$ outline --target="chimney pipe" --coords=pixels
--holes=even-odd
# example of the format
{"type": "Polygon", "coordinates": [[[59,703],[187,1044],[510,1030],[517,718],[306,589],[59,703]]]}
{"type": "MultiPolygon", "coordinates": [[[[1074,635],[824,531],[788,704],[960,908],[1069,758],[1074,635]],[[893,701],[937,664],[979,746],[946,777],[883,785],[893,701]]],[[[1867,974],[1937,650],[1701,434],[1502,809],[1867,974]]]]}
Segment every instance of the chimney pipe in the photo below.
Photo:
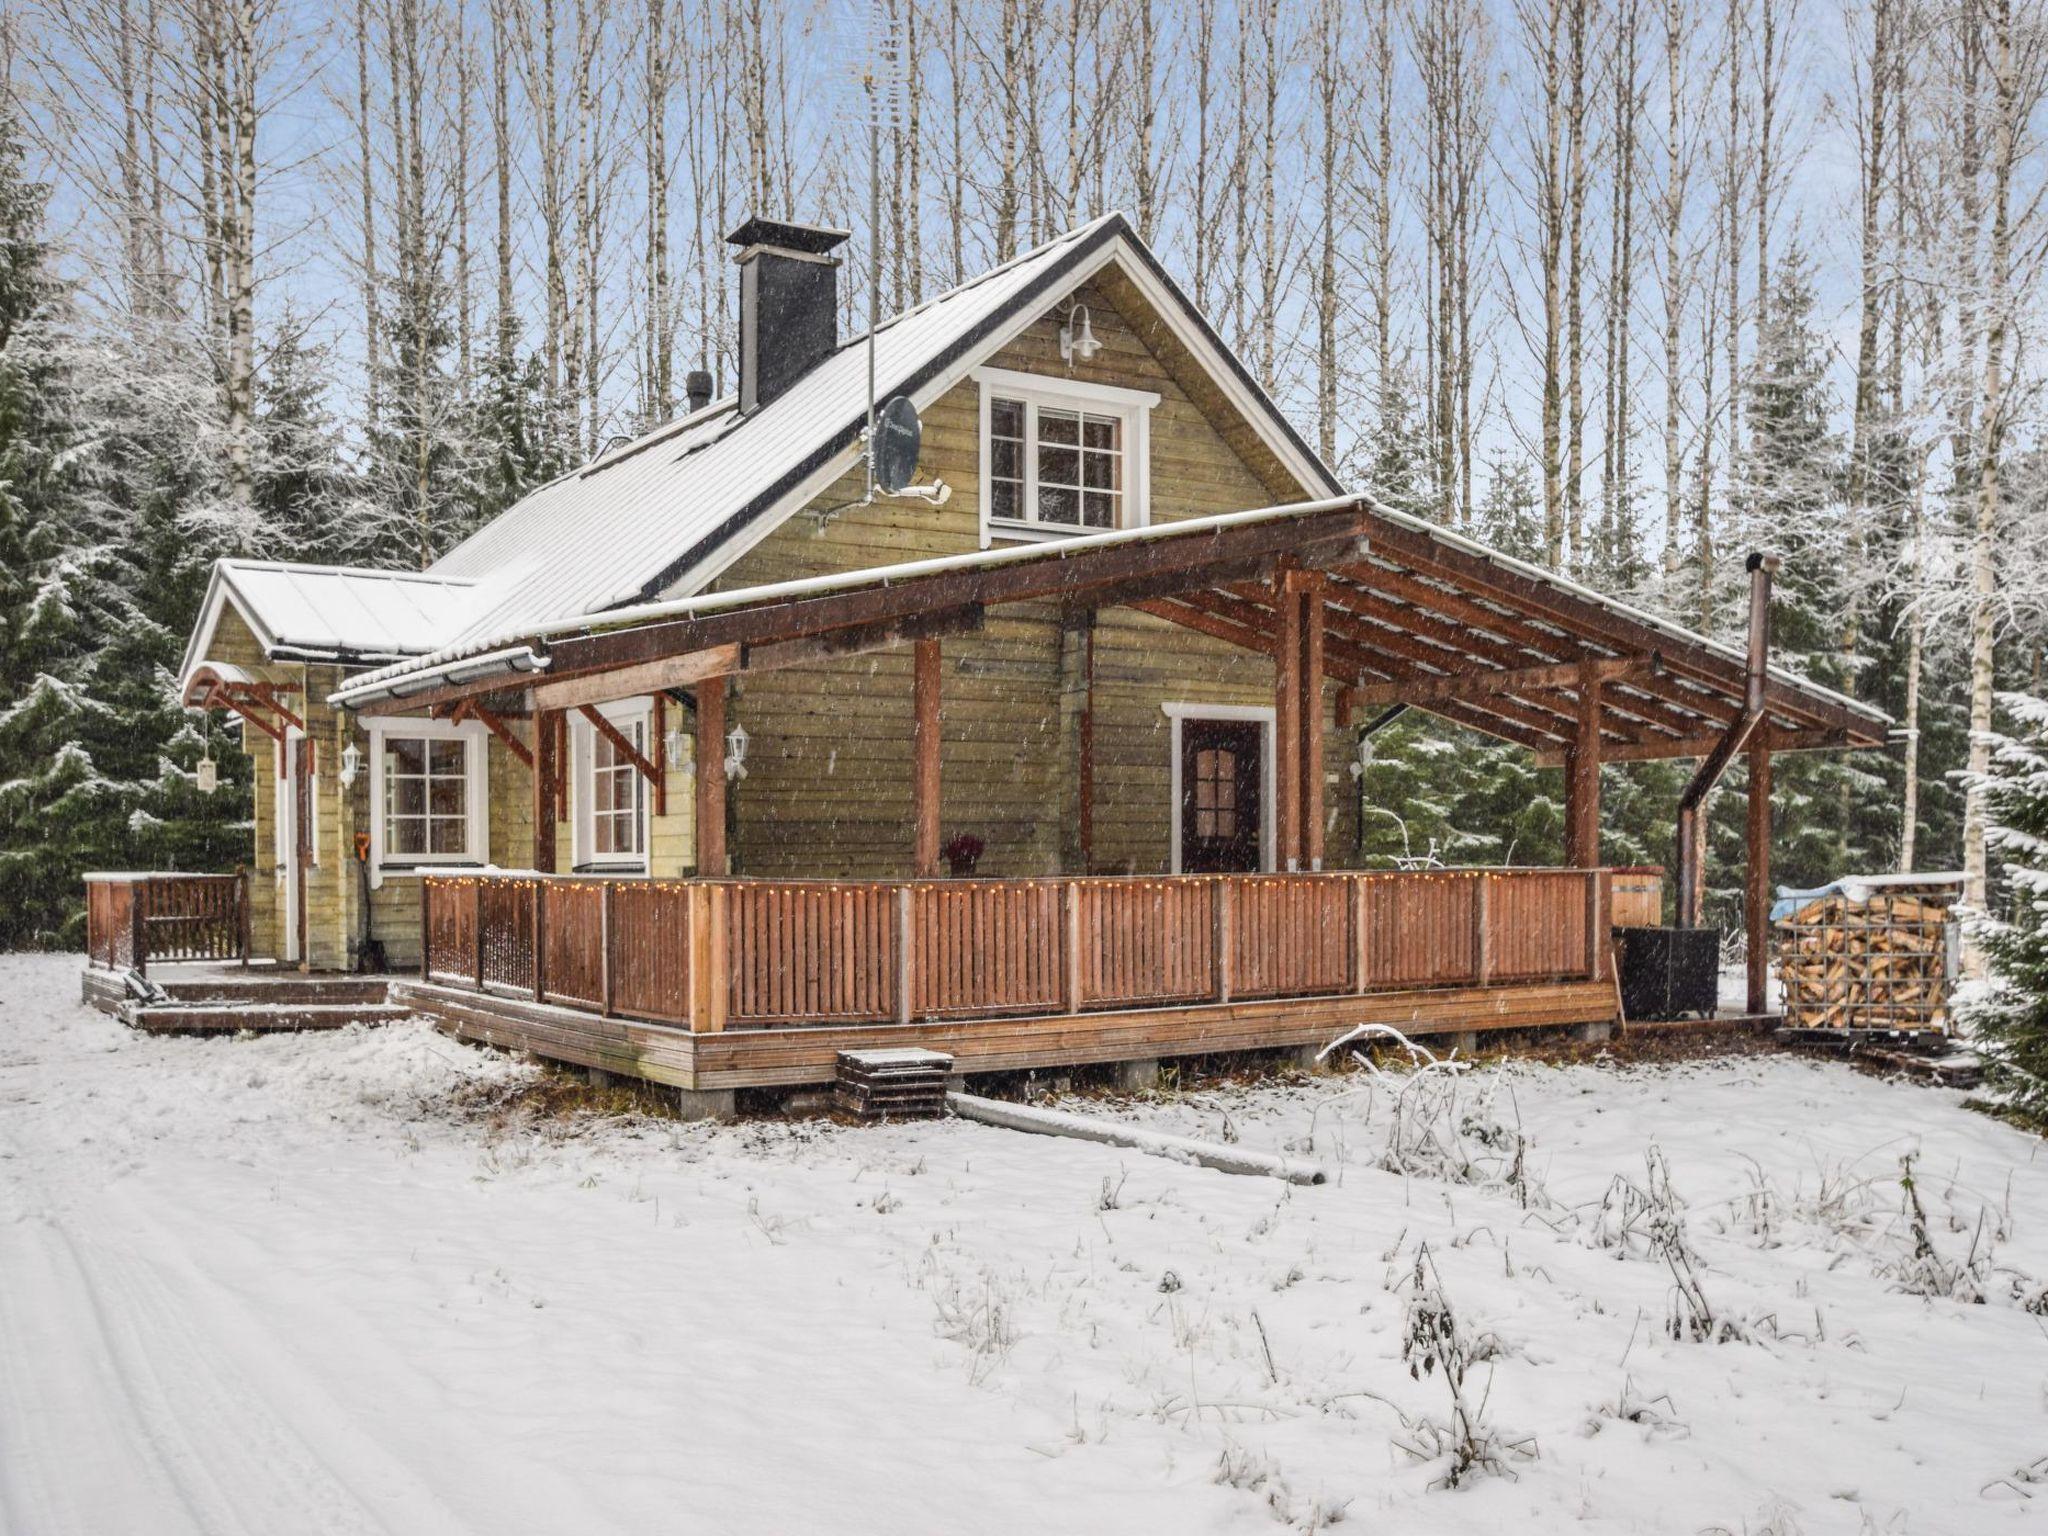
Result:
{"type": "Polygon", "coordinates": [[[685,389],[688,411],[693,414],[706,408],[710,403],[712,392],[712,376],[708,371],[699,369],[688,371],[685,381],[685,389]]]}
{"type": "Polygon", "coordinates": [[[739,249],[735,259],[740,268],[739,363],[739,409],[744,415],[769,404],[837,349],[836,257],[828,254],[849,237],[849,231],[756,218],[749,219],[726,238],[739,249]]]}

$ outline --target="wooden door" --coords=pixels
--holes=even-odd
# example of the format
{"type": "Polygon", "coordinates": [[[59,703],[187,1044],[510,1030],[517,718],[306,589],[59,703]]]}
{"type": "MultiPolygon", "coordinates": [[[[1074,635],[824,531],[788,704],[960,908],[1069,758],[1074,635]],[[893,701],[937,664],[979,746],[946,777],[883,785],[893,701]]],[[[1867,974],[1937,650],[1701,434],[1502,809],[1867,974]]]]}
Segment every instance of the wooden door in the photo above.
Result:
{"type": "Polygon", "coordinates": [[[1188,719],[1182,724],[1181,743],[1180,868],[1183,873],[1255,872],[1261,867],[1263,726],[1258,722],[1188,719]]]}

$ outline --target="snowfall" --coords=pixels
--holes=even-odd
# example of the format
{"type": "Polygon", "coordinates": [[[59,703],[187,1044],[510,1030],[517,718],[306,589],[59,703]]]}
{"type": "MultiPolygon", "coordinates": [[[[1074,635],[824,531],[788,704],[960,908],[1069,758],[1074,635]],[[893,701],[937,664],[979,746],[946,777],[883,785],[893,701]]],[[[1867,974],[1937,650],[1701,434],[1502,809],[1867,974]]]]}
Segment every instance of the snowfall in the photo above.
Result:
{"type": "Polygon", "coordinates": [[[1310,1187],[960,1120],[870,1129],[775,1117],[722,1127],[559,1108],[534,1065],[452,1042],[418,1021],[325,1034],[232,1039],[148,1039],[78,1004],[76,957],[0,957],[0,1529],[25,1536],[97,1533],[1122,1532],[1980,1532],[2048,1527],[2048,1164],[2036,1139],[1964,1106],[1961,1095],[1793,1056],[1751,1054],[1659,1067],[1505,1065],[1330,1074],[1060,1107],[1322,1164],[1330,1181],[1310,1187]]]}

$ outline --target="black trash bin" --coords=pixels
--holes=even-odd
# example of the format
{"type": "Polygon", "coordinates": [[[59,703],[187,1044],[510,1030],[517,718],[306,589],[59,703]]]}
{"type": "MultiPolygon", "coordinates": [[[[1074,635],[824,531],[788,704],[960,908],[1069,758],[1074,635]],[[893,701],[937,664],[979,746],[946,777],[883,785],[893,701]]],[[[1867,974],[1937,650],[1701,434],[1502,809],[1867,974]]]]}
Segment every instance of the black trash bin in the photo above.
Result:
{"type": "Polygon", "coordinates": [[[1713,928],[1629,927],[1614,930],[1624,1019],[1633,1020],[1676,1020],[1691,1016],[1710,1017],[1717,1011],[1721,930],[1713,928]]]}

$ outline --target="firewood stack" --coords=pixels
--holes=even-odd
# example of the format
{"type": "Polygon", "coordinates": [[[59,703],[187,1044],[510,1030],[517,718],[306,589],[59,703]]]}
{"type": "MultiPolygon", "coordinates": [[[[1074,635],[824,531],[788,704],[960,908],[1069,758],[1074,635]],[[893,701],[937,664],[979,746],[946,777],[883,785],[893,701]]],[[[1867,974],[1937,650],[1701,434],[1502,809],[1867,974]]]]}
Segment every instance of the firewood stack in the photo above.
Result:
{"type": "Polygon", "coordinates": [[[839,1051],[836,1062],[835,1099],[840,1111],[866,1121],[937,1119],[945,1114],[947,1078],[952,1074],[953,1058],[946,1053],[918,1048],[839,1051]]]}
{"type": "Polygon", "coordinates": [[[1783,986],[1785,1025],[1793,1029],[1947,1033],[1950,984],[1948,900],[1938,895],[1870,892],[1860,901],[1836,890],[1804,903],[1777,923],[1777,966],[1783,986]]]}

